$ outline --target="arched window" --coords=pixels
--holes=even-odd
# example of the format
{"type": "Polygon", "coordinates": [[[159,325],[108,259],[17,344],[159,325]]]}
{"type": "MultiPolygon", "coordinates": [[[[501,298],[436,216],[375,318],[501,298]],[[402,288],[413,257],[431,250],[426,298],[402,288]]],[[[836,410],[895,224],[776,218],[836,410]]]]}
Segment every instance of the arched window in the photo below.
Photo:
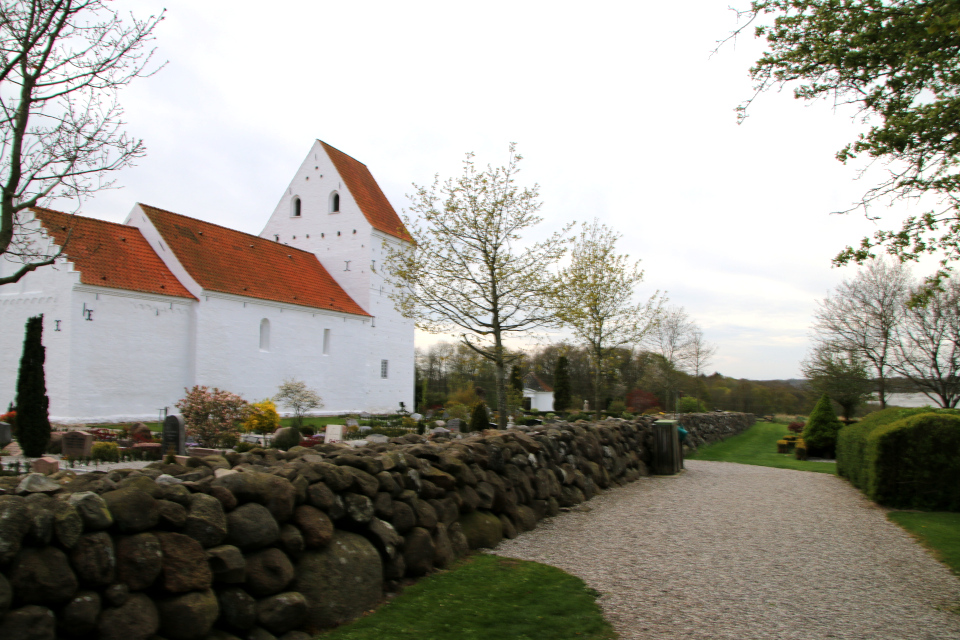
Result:
{"type": "Polygon", "coordinates": [[[301,217],[301,200],[299,197],[295,197],[292,201],[291,216],[294,217],[301,217]]]}
{"type": "Polygon", "coordinates": [[[340,210],[340,201],[339,194],[335,191],[330,194],[330,213],[338,213],[340,210]]]}
{"type": "Polygon", "coordinates": [[[268,319],[265,318],[261,320],[260,327],[260,350],[266,352],[270,351],[270,323],[268,319]]]}

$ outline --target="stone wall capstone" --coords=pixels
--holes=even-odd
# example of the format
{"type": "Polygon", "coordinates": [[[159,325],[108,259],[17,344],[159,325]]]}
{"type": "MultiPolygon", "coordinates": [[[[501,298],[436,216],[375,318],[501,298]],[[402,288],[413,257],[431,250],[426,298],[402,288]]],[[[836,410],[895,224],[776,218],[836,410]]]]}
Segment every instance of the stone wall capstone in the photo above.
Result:
{"type": "MultiPolygon", "coordinates": [[[[357,448],[342,444],[272,449],[188,458],[183,465],[155,462],[145,468],[76,474],[68,469],[48,477],[38,474],[0,478],[0,632],[2,640],[55,640],[59,638],[137,640],[159,637],[168,640],[306,640],[308,633],[345,623],[380,603],[385,591],[396,591],[403,581],[449,565],[471,549],[495,547],[501,540],[534,528],[539,521],[591,498],[600,491],[648,476],[653,416],[630,421],[558,422],[509,430],[428,438],[413,434],[357,448]]],[[[741,413],[681,417],[691,447],[739,433],[753,424],[753,417],[741,413]]]]}

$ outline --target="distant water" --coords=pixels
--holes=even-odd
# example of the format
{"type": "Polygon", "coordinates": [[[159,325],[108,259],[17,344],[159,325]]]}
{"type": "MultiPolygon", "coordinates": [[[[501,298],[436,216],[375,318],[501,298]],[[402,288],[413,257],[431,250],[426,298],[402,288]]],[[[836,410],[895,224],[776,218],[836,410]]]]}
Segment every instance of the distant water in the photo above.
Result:
{"type": "Polygon", "coordinates": [[[938,404],[922,393],[894,393],[887,396],[887,404],[892,406],[911,407],[938,406],[938,404]]]}

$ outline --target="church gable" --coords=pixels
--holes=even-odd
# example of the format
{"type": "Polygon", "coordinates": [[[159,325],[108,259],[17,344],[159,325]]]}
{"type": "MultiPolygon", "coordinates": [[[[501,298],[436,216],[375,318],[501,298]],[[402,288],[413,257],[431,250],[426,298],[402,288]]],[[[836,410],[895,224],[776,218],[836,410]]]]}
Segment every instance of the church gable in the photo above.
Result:
{"type": "Polygon", "coordinates": [[[413,239],[365,164],[322,141],[319,141],[329,157],[360,210],[373,228],[394,237],[408,241],[413,239]]]}
{"type": "Polygon", "coordinates": [[[80,274],[80,281],[83,284],[162,295],[196,299],[166,266],[136,227],[39,208],[32,208],[34,214],[58,246],[65,247],[64,254],[80,274]]]}
{"type": "Polygon", "coordinates": [[[204,290],[213,291],[364,316],[368,315],[343,289],[320,263],[314,254],[263,238],[142,204],[140,208],[181,265],[204,290]]]}

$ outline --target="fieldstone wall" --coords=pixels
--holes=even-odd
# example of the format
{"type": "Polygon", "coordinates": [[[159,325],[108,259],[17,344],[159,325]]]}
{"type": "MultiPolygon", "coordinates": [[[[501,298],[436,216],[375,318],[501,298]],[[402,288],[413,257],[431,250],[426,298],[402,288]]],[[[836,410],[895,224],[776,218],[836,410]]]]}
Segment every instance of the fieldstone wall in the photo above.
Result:
{"type": "Polygon", "coordinates": [[[681,414],[679,422],[689,433],[684,443],[685,453],[689,453],[706,444],[714,443],[745,431],[755,424],[756,418],[754,414],[723,412],[715,412],[699,414],[681,414]]]}
{"type": "MultiPolygon", "coordinates": [[[[78,475],[66,470],[50,477],[38,474],[0,478],[0,634],[2,640],[52,640],[56,638],[100,638],[106,640],[234,640],[308,640],[309,633],[351,620],[379,603],[385,590],[396,590],[402,581],[448,566],[471,549],[496,546],[500,540],[534,528],[538,521],[591,498],[600,490],[647,476],[653,417],[629,421],[562,423],[432,440],[415,434],[357,448],[333,444],[287,450],[267,449],[190,459],[186,466],[158,462],[139,470],[122,469],[78,475]]],[[[716,440],[744,428],[749,419],[711,416],[684,423],[695,443],[716,440]]]]}

